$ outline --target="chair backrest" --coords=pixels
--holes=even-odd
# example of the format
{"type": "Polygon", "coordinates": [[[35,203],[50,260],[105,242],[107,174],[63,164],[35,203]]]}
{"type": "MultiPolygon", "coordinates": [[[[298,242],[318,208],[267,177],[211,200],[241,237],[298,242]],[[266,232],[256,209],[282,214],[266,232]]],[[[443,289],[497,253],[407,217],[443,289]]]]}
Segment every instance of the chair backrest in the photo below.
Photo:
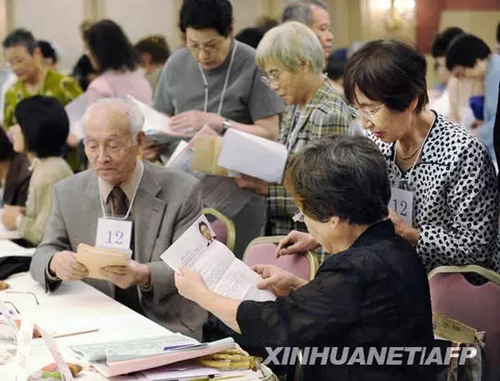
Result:
{"type": "Polygon", "coordinates": [[[207,216],[207,217],[215,234],[217,240],[225,245],[233,252],[235,244],[236,238],[236,232],[234,224],[231,220],[221,213],[216,210],[212,208],[206,208],[201,211],[207,216]]]}
{"type": "Polygon", "coordinates": [[[311,252],[306,255],[289,255],[276,258],[276,252],[278,243],[284,237],[278,236],[274,236],[272,237],[262,237],[254,239],[249,245],[246,250],[243,257],[243,262],[249,266],[258,265],[275,265],[306,280],[310,280],[314,278],[316,272],[318,267],[318,262],[311,252]]]}
{"type": "MultiPolygon", "coordinates": [[[[477,272],[472,268],[477,266],[468,266],[458,267],[444,266],[432,271],[429,279],[432,307],[433,311],[444,315],[461,322],[480,331],[484,331],[486,344],[485,350],[486,366],[486,380],[500,380],[500,375],[500,333],[500,285],[490,281],[480,286],[473,285],[459,272],[477,272]],[[456,272],[451,272],[454,268],[456,272]]],[[[482,268],[478,273],[485,273],[482,268]]],[[[496,273],[496,279],[500,278],[496,273]]]]}

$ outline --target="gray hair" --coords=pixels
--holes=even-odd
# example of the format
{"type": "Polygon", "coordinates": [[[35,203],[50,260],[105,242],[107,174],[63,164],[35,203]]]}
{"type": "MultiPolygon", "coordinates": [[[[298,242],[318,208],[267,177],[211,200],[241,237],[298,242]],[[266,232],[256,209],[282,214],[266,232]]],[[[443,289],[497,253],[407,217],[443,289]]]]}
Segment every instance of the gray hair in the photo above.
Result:
{"type": "Polygon", "coordinates": [[[319,0],[289,0],[286,4],[283,11],[282,16],[282,22],[293,21],[297,21],[309,26],[313,23],[313,14],[311,6],[317,6],[327,11],[327,6],[323,1],[319,0]]]}
{"type": "Polygon", "coordinates": [[[271,62],[282,66],[289,71],[294,73],[300,70],[304,62],[309,63],[312,70],[317,73],[322,73],[324,62],[324,53],[318,38],[310,28],[299,22],[290,21],[282,24],[272,29],[265,34],[257,49],[256,56],[256,64],[263,69],[271,62]]]}
{"type": "Polygon", "coordinates": [[[106,109],[121,113],[128,120],[129,124],[130,132],[133,137],[137,136],[138,133],[142,131],[145,120],[143,113],[137,104],[133,101],[127,98],[100,98],[85,111],[84,118],[84,125],[95,110],[106,109]]]}

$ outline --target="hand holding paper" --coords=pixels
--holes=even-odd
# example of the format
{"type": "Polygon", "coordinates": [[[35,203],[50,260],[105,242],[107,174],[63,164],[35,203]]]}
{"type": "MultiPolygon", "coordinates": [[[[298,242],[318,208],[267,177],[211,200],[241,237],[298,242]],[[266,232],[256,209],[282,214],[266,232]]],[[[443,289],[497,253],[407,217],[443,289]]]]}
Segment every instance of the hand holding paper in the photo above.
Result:
{"type": "Polygon", "coordinates": [[[50,271],[62,280],[81,280],[88,277],[89,273],[87,269],[83,264],[78,262],[77,258],[75,253],[67,251],[62,251],[55,254],[52,258],[50,262],[49,267],[50,271]]]}
{"type": "Polygon", "coordinates": [[[98,279],[102,279],[109,280],[101,273],[101,269],[110,266],[126,266],[129,254],[125,252],[109,249],[96,248],[85,244],[79,244],[77,248],[77,253],[75,257],[76,261],[88,270],[87,277],[98,279]]]}
{"type": "Polygon", "coordinates": [[[178,273],[175,274],[175,283],[177,288],[180,295],[195,302],[197,302],[202,295],[204,291],[208,290],[205,282],[200,274],[196,271],[190,269],[182,265],[178,273]]]}
{"type": "Polygon", "coordinates": [[[147,286],[151,281],[151,276],[150,271],[147,265],[141,264],[133,260],[129,260],[125,266],[108,266],[100,269],[100,273],[103,277],[122,289],[126,289],[134,285],[147,286]]]}

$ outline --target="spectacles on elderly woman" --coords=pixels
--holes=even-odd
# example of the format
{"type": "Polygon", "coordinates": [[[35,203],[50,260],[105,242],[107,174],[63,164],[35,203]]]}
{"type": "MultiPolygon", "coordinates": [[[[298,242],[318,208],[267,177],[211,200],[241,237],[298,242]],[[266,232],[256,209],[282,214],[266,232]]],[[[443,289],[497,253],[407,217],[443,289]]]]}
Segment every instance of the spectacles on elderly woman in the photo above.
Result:
{"type": "Polygon", "coordinates": [[[359,109],[354,107],[350,107],[350,111],[360,119],[362,118],[368,120],[372,121],[376,118],[377,114],[382,108],[384,106],[383,104],[370,110],[364,109],[359,109]]]}
{"type": "Polygon", "coordinates": [[[272,87],[273,83],[275,83],[279,88],[280,84],[280,81],[281,73],[276,72],[272,72],[267,75],[265,75],[261,77],[261,81],[267,85],[267,86],[272,87]]]}

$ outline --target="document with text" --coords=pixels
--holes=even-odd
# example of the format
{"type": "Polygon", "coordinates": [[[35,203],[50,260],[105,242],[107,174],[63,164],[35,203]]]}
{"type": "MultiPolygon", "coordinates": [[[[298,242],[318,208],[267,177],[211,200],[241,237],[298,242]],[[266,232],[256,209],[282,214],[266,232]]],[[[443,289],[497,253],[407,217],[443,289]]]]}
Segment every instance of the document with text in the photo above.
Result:
{"type": "Polygon", "coordinates": [[[162,254],[161,259],[177,273],[182,265],[199,272],[205,281],[209,289],[223,296],[239,300],[245,300],[266,301],[275,300],[276,296],[270,291],[257,289],[257,284],[262,280],[260,276],[240,260],[223,244],[216,240],[209,222],[205,216],[201,216],[173,245],[162,254]]]}

